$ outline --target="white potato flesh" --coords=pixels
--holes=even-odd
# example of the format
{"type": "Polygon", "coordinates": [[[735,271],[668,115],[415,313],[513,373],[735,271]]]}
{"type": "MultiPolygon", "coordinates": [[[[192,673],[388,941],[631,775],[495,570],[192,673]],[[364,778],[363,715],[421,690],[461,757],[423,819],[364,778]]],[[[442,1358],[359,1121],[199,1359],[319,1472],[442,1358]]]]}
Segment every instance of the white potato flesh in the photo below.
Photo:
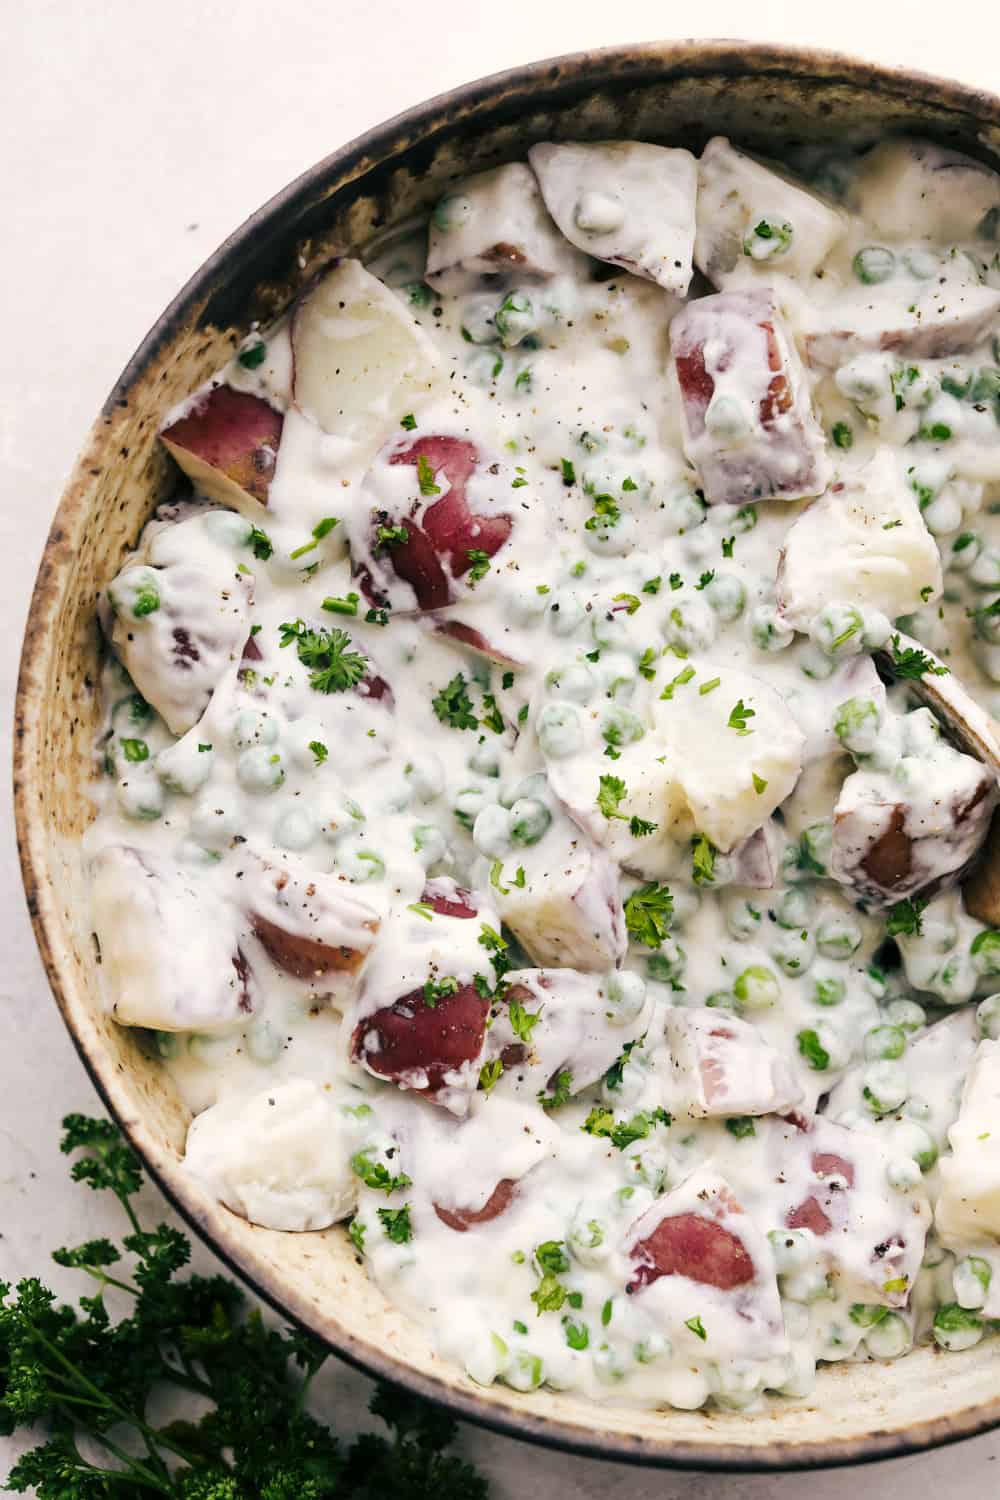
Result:
{"type": "Polygon", "coordinates": [[[925,524],[914,494],[904,480],[892,453],[881,449],[873,459],[850,480],[833,486],[801,515],[789,530],[780,558],[776,583],[777,602],[782,617],[796,629],[805,630],[817,612],[833,602],[848,600],[860,608],[878,609],[891,620],[913,612],[940,595],[943,580],[938,546],[925,524]]]}
{"type": "Polygon", "coordinates": [[[692,274],[698,165],[689,151],[636,142],[619,141],[582,144],[540,143],[528,153],[549,212],[566,238],[579,249],[657,283],[667,291],[684,296],[692,274]]]}
{"type": "Polygon", "coordinates": [[[100,851],[92,863],[93,920],[100,947],[102,982],[111,1013],[118,1023],[164,1031],[226,1032],[248,1021],[253,1010],[250,972],[239,947],[240,921],[234,906],[217,890],[213,872],[179,866],[165,856],[122,846],[109,846],[100,851]]]}
{"type": "Polygon", "coordinates": [[[699,675],[707,682],[719,678],[719,685],[707,693],[694,692],[655,705],[656,730],[667,749],[674,776],[686,801],[696,830],[705,834],[718,849],[727,853],[761,827],[791,792],[801,771],[805,738],[782,697],[773,687],[748,672],[706,665],[699,675]],[[741,701],[747,713],[736,717],[746,733],[730,724],[734,710],[741,701]]]}
{"type": "Polygon", "coordinates": [[[188,1132],[184,1163],[189,1172],[233,1212],[262,1227],[287,1231],[320,1230],[349,1216],[356,1206],[358,1180],[350,1168],[351,1138],[343,1117],[329,1096],[312,1080],[290,1079],[248,1096],[227,1096],[194,1118],[188,1132]]]}
{"type": "Polygon", "coordinates": [[[705,146],[698,169],[697,230],[693,252],[696,265],[718,289],[777,271],[801,279],[811,277],[846,233],[847,216],[832,203],[792,179],[782,171],[734,148],[725,137],[715,137],[705,146]],[[776,238],[777,252],[759,257],[754,250],[768,250],[771,240],[757,242],[754,231],[762,223],[789,230],[790,234],[776,238]]]}
{"type": "Polygon", "coordinates": [[[539,844],[518,852],[517,860],[526,873],[523,888],[509,884],[506,893],[495,892],[498,914],[537,965],[603,972],[623,958],[628,945],[616,863],[564,817],[554,824],[539,844]]]}
{"type": "Polygon", "coordinates": [[[952,1153],[940,1162],[941,1189],[934,1218],[942,1243],[956,1246],[1000,1244],[1000,1041],[981,1041],[966,1079],[959,1116],[948,1132],[952,1153]]]}
{"type": "Polygon", "coordinates": [[[769,498],[792,500],[820,494],[829,477],[825,438],[812,410],[807,382],[797,353],[770,288],[757,287],[703,297],[687,304],[670,324],[671,354],[680,392],[684,453],[698,474],[706,502],[741,504],[769,498]]]}
{"type": "Polygon", "coordinates": [[[853,197],[858,212],[877,232],[894,239],[923,238],[947,243],[975,238],[982,232],[983,219],[1000,205],[1000,176],[988,167],[964,155],[927,141],[896,141],[879,144],[865,156],[854,184],[853,197]]]}
{"type": "Polygon", "coordinates": [[[403,415],[416,410],[432,390],[440,359],[434,346],[397,297],[355,259],[343,259],[297,304],[292,321],[295,404],[326,432],[354,446],[356,457],[374,451],[390,433],[394,434],[403,415]]]}
{"type": "Polygon", "coordinates": [[[535,175],[526,164],[518,161],[458,182],[433,210],[430,220],[425,278],[433,287],[452,294],[477,287],[482,277],[506,273],[521,279],[545,280],[578,266],[580,259],[548,215],[535,175]]]}
{"type": "Polygon", "coordinates": [[[805,332],[804,341],[807,362],[814,368],[833,370],[859,354],[878,352],[898,354],[901,358],[946,358],[969,351],[986,336],[1000,312],[1000,292],[973,279],[968,262],[945,262],[931,284],[914,294],[912,282],[906,283],[902,292],[890,284],[859,288],[854,294],[839,296],[832,311],[820,311],[817,325],[805,332]]]}
{"type": "Polygon", "coordinates": [[[670,1007],[666,1013],[666,1037],[671,1056],[676,1104],[692,1116],[711,1118],[786,1112],[802,1102],[802,1090],[784,1059],[750,1023],[708,1007],[670,1007]]]}

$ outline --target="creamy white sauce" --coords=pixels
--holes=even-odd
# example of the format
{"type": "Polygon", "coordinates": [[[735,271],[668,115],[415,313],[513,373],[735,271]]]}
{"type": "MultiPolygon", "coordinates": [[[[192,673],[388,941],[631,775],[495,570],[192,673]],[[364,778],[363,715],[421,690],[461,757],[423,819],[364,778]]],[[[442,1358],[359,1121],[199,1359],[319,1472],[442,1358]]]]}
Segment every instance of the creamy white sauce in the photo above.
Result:
{"type": "Polygon", "coordinates": [[[455,186],[422,230],[388,239],[368,262],[343,261],[298,307],[171,416],[166,438],[195,483],[195,499],[164,508],[101,605],[111,642],[100,813],[87,838],[107,1003],[120,1023],[144,1027],[193,1113],[187,1165],[227,1206],[258,1223],[299,1232],[344,1220],[371,1276],[475,1382],[565,1388],[629,1405],[746,1408],[770,1393],[807,1394],[818,1360],[898,1357],[918,1339],[966,1348],[1000,1311],[1000,1181],[987,1142],[1000,1127],[1000,935],[983,931],[952,886],[981,843],[997,792],[980,765],[954,748],[903,680],[886,691],[871,658],[921,640],[992,709],[1000,702],[1000,391],[996,176],[932,147],[893,146],[821,169],[839,201],[715,141],[701,159],[648,146],[541,147],[524,163],[455,186]],[[693,261],[717,290],[684,301],[693,261]]]}

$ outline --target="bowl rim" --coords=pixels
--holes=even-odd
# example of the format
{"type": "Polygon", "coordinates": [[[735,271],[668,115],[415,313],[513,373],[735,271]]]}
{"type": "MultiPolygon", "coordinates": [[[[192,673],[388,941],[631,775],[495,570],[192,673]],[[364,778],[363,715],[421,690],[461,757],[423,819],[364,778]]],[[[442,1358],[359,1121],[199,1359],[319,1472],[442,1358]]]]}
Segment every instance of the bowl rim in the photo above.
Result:
{"type": "Polygon", "coordinates": [[[49,873],[49,834],[32,793],[32,771],[40,746],[40,717],[36,710],[54,649],[60,598],[75,555],[67,544],[86,522],[93,460],[116,410],[124,407],[159,350],[223,281],[226,268],[281,216],[308,202],[315,189],[339,174],[342,186],[442,127],[516,93],[529,94],[572,78],[597,84],[614,66],[710,73],[728,63],[752,75],[834,79],[935,103],[975,118],[1000,120],[1000,95],[918,70],[876,63],[837,50],[720,38],[618,44],[541,59],[481,77],[412,106],[357,136],[306,169],[244,220],[196,270],[157,319],[117,379],[66,482],[43,549],[26,620],[14,707],[13,778],[16,838],[27,907],[49,984],[79,1057],[104,1104],[171,1207],[237,1277],[276,1312],[322,1340],[335,1355],[369,1376],[398,1383],[465,1420],[505,1436],[590,1458],[659,1468],[740,1472],[787,1472],[874,1462],[960,1441],[1000,1425],[1000,1394],[945,1416],[923,1419],[904,1428],[793,1444],[701,1443],[600,1432],[526,1410],[492,1406],[434,1376],[419,1372],[357,1335],[342,1330],[337,1341],[288,1305],[287,1290],[226,1234],[189,1194],[181,1165],[156,1146],[143,1121],[116,1095],[113,1076],[74,1024],[67,998],[72,982],[64,972],[60,918],[49,873]]]}

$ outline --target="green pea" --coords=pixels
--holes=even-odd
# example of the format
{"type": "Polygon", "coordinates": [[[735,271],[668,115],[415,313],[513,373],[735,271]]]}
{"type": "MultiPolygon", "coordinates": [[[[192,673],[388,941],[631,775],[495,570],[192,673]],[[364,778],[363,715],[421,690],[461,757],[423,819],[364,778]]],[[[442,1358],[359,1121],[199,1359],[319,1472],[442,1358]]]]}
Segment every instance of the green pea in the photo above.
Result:
{"type": "Polygon", "coordinates": [[[504,347],[511,347],[516,345],[537,327],[537,320],[530,298],[523,291],[512,291],[505,297],[495,315],[495,325],[504,347]]]}
{"type": "Polygon", "coordinates": [[[855,275],[863,284],[870,285],[883,283],[892,277],[895,271],[895,257],[892,251],[886,247],[874,245],[862,248],[855,255],[852,264],[855,275]]]}
{"type": "Polygon", "coordinates": [[[828,977],[815,980],[813,999],[816,1004],[827,1007],[838,1005],[843,1002],[846,994],[846,985],[843,980],[835,977],[828,977]]]}
{"type": "Polygon", "coordinates": [[[988,929],[976,935],[971,945],[970,953],[975,971],[982,976],[992,976],[1000,974],[1000,931],[988,929]]]}
{"type": "Polygon", "coordinates": [[[974,1311],[963,1308],[956,1302],[940,1306],[935,1313],[932,1332],[935,1342],[941,1347],[950,1351],[958,1351],[973,1347],[982,1339],[984,1331],[980,1318],[974,1311]]]}
{"type": "Polygon", "coordinates": [[[519,1391],[529,1391],[537,1389],[542,1383],[544,1371],[542,1358],[523,1348],[516,1351],[503,1376],[504,1382],[519,1391]]]}
{"type": "Polygon", "coordinates": [[[905,1319],[897,1313],[888,1312],[886,1316],[878,1320],[869,1330],[865,1338],[865,1343],[869,1353],[876,1359],[894,1359],[905,1353],[911,1344],[910,1332],[905,1319]]]}
{"type": "Polygon", "coordinates": [[[856,951],[862,940],[862,932],[857,923],[847,916],[837,916],[828,919],[820,924],[816,931],[817,947],[824,956],[835,959],[846,960],[856,951]]]}
{"type": "Polygon", "coordinates": [[[270,746],[260,745],[242,751],[237,760],[237,778],[247,790],[267,792],[273,791],[282,785],[285,779],[285,771],[281,753],[270,746]]]}
{"type": "Polygon", "coordinates": [[[579,713],[576,707],[569,703],[556,701],[545,705],[538,716],[536,723],[536,731],[540,746],[545,755],[554,758],[565,758],[579,750],[583,741],[583,732],[579,713]]]}
{"type": "Polygon", "coordinates": [[[905,1100],[908,1089],[908,1082],[905,1070],[896,1061],[883,1060],[869,1064],[864,1070],[862,1076],[864,1100],[873,1114],[880,1115],[891,1113],[899,1109],[905,1100]]]}
{"type": "Polygon", "coordinates": [[[726,911],[726,923],[730,936],[739,941],[745,941],[751,938],[760,930],[762,919],[762,909],[749,900],[741,899],[728,905],[726,911]]]}
{"type": "Polygon", "coordinates": [[[864,1040],[864,1056],[869,1061],[876,1061],[882,1059],[897,1059],[905,1053],[907,1039],[904,1031],[899,1027],[891,1025],[880,1025],[869,1029],[864,1040]]]}
{"type": "Polygon", "coordinates": [[[533,798],[521,798],[516,800],[510,810],[511,817],[509,830],[511,839],[518,843],[530,846],[540,841],[552,822],[552,815],[545,803],[533,798]]]}
{"type": "Polygon", "coordinates": [[[776,976],[770,968],[762,965],[753,965],[744,970],[736,979],[733,988],[737,1002],[743,1009],[754,1010],[772,1008],[780,999],[780,987],[776,976]]]}
{"type": "Polygon", "coordinates": [[[785,649],[792,644],[795,634],[794,629],[783,620],[772,605],[763,604],[755,607],[750,616],[750,630],[753,643],[759,650],[769,653],[775,653],[785,649]]]}
{"type": "Polygon", "coordinates": [[[883,718],[874,700],[867,698],[852,698],[838,706],[834,721],[834,731],[845,748],[857,755],[870,755],[875,749],[883,718]]]}
{"type": "Polygon", "coordinates": [[[890,1025],[907,1033],[911,1033],[926,1025],[926,1011],[916,1002],[902,997],[890,1002],[885,1008],[883,1013],[886,1020],[890,1025]]]}
{"type": "Polygon", "coordinates": [[[613,707],[605,711],[601,720],[601,732],[606,744],[613,747],[634,743],[645,736],[645,728],[640,719],[628,709],[613,707]]]}
{"type": "Polygon", "coordinates": [[[952,1273],[953,1284],[957,1303],[964,1309],[975,1310],[981,1309],[985,1305],[992,1280],[992,1268],[988,1260],[978,1256],[970,1255],[957,1262],[952,1273]]]}
{"type": "Polygon", "coordinates": [[[1000,396],[1000,368],[984,366],[977,371],[969,391],[969,398],[974,403],[980,404],[995,400],[1000,396]]]}
{"type": "Polygon", "coordinates": [[[833,603],[826,606],[815,615],[811,623],[809,634],[813,642],[828,657],[839,659],[857,654],[863,647],[864,619],[860,610],[852,605],[833,603]]]}
{"type": "Polygon", "coordinates": [[[809,968],[815,956],[815,942],[808,929],[785,929],[776,933],[770,948],[770,954],[781,969],[787,974],[792,977],[802,974],[809,968]]]}
{"type": "Polygon", "coordinates": [[[705,598],[723,623],[730,623],[739,617],[745,607],[746,593],[743,583],[734,575],[726,574],[719,574],[704,588],[705,598]]]}

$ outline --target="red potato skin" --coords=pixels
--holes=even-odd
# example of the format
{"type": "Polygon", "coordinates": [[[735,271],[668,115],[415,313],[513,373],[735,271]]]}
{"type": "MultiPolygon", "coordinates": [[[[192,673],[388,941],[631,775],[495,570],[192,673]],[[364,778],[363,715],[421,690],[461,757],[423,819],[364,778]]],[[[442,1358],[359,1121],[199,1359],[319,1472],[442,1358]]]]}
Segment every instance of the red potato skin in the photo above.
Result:
{"type": "MultiPolygon", "coordinates": [[[[258,914],[251,914],[251,923],[254,934],[277,967],[295,978],[306,980],[320,979],[330,973],[354,973],[360,968],[365,956],[364,952],[344,946],[333,946],[290,932],[258,914]]],[[[377,924],[366,924],[374,933],[377,924]]]]}
{"type": "Polygon", "coordinates": [[[372,1072],[391,1081],[406,1084],[408,1076],[420,1070],[427,1075],[427,1086],[413,1090],[431,1098],[442,1087],[446,1074],[478,1059],[482,1051],[490,1002],[482,998],[471,983],[451,995],[440,997],[433,1006],[427,1004],[422,989],[414,990],[359,1022],[352,1037],[353,1060],[362,1062],[372,1072]]]}
{"type": "MultiPolygon", "coordinates": [[[[804,1228],[810,1230],[819,1237],[828,1234],[835,1225],[815,1195],[811,1195],[787,1214],[785,1222],[788,1228],[804,1228]]],[[[811,1159],[812,1171],[821,1183],[829,1178],[842,1178],[848,1188],[853,1187],[855,1180],[854,1166],[840,1155],[827,1152],[815,1152],[811,1159]]],[[[832,1183],[829,1188],[825,1189],[828,1208],[835,1188],[832,1183]]]]}
{"type": "Polygon", "coordinates": [[[160,435],[166,443],[189,453],[223,474],[260,503],[266,505],[277,452],[283,428],[283,415],[258,397],[221,385],[214,388],[192,412],[163,431],[160,435]]]}
{"type": "Polygon", "coordinates": [[[699,1283],[729,1291],[753,1281],[755,1274],[753,1263],[742,1241],[728,1229],[712,1220],[689,1211],[663,1219],[648,1237],[635,1246],[632,1253],[636,1266],[634,1277],[626,1286],[627,1293],[633,1294],[664,1276],[680,1275],[699,1283]]]}
{"type": "MultiPolygon", "coordinates": [[[[423,459],[436,477],[444,475],[450,488],[440,499],[419,496],[402,519],[376,512],[372,543],[379,525],[405,525],[408,540],[383,549],[380,561],[413,589],[420,611],[438,610],[453,602],[452,580],[461,578],[471,566],[469,550],[479,550],[491,558],[508,540],[514,523],[510,515],[480,516],[470,510],[465,488],[481,457],[473,444],[458,438],[432,435],[415,441],[398,450],[389,458],[389,464],[415,466],[423,459]]],[[[367,568],[358,573],[367,597],[380,607],[389,602],[367,568]]]]}
{"type": "MultiPolygon", "coordinates": [[[[780,352],[773,324],[763,320],[758,326],[764,331],[767,342],[768,368],[774,372],[759,407],[761,423],[765,428],[772,425],[781,414],[789,410],[792,404],[792,396],[788,380],[782,369],[780,352]]],[[[706,368],[703,345],[694,345],[688,353],[676,353],[675,362],[682,394],[689,405],[704,412],[710,403],[715,391],[715,381],[706,368]]],[[[728,351],[730,356],[727,364],[719,363],[722,369],[727,368],[735,351],[728,351]]]]}
{"type": "Polygon", "coordinates": [[[469,891],[457,887],[452,895],[447,895],[429,886],[424,889],[420,899],[422,904],[430,905],[437,914],[465,920],[473,919],[478,916],[478,910],[469,891]]]}
{"type": "Polygon", "coordinates": [[[435,621],[433,629],[435,633],[450,639],[499,665],[521,670],[527,663],[510,656],[494,645],[476,628],[458,620],[435,621]]]}
{"type": "Polygon", "coordinates": [[[463,1233],[476,1226],[494,1220],[509,1208],[516,1195],[517,1183],[510,1179],[501,1179],[483,1207],[478,1210],[459,1208],[446,1208],[434,1202],[434,1209],[437,1216],[446,1226],[457,1232],[463,1233]]]}
{"type": "Polygon", "coordinates": [[[232,959],[232,963],[240,984],[240,990],[238,1002],[239,1010],[252,1015],[254,1008],[251,986],[253,976],[251,967],[241,949],[237,947],[232,959]]]}

